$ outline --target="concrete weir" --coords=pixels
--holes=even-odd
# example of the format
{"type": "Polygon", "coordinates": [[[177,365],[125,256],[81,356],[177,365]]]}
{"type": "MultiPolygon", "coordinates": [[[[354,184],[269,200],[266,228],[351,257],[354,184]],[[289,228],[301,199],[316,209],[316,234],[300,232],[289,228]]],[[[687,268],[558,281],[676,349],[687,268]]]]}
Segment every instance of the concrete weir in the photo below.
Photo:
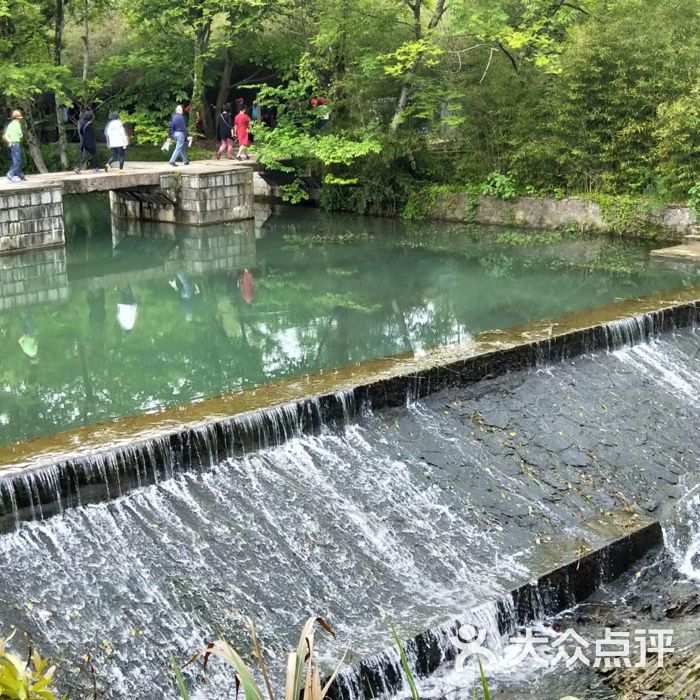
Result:
{"type": "MultiPolygon", "coordinates": [[[[617,536],[585,555],[572,558],[524,583],[489,604],[485,604],[437,627],[428,629],[402,643],[408,658],[412,660],[413,672],[419,677],[425,677],[445,668],[456,660],[458,650],[450,640],[457,638],[460,628],[467,623],[477,630],[486,628],[488,644],[488,633],[500,636],[512,636],[518,628],[539,619],[552,616],[587,599],[602,585],[618,578],[647,553],[663,546],[663,533],[658,521],[642,523],[629,533],[617,536]]],[[[392,696],[406,689],[405,675],[400,663],[397,649],[391,647],[341,671],[331,685],[328,696],[334,700],[351,700],[362,697],[392,696]]]]}
{"type": "Polygon", "coordinates": [[[25,183],[0,183],[0,254],[54,247],[64,245],[63,196],[108,190],[113,214],[124,218],[185,224],[197,226],[250,219],[254,218],[253,203],[253,170],[252,165],[214,161],[200,161],[175,169],[167,163],[127,163],[125,170],[94,173],[54,173],[32,176],[25,183]]]}
{"type": "Polygon", "coordinates": [[[273,384],[153,414],[120,419],[113,422],[0,448],[0,532],[13,529],[20,520],[40,520],[68,508],[113,498],[184,471],[210,468],[220,461],[261,448],[282,444],[292,437],[317,431],[324,424],[347,421],[357,406],[368,405],[374,409],[404,405],[408,399],[416,399],[446,388],[460,386],[544,362],[554,362],[599,348],[613,349],[646,341],[665,331],[696,325],[700,317],[700,288],[694,287],[657,297],[618,303],[589,312],[505,332],[482,333],[469,348],[446,349],[420,359],[400,357],[366,363],[333,373],[273,384]]]}

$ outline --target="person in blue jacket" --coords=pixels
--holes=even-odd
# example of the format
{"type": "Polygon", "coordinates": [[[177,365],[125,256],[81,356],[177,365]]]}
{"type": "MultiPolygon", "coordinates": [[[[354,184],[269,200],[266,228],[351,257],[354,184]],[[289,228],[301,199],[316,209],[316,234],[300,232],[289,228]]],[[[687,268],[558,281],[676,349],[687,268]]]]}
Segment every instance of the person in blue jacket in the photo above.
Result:
{"type": "Polygon", "coordinates": [[[169,161],[170,165],[176,167],[178,157],[181,157],[184,165],[189,164],[186,148],[186,141],[188,134],[187,124],[183,114],[183,107],[178,105],[172,117],[169,132],[169,137],[175,141],[175,148],[169,161]]]}

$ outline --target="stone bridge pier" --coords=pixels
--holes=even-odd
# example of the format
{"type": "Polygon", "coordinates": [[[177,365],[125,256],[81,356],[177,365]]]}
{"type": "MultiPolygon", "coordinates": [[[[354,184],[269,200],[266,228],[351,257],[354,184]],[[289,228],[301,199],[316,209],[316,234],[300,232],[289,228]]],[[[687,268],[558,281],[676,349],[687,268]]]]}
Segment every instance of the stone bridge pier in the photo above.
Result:
{"type": "Polygon", "coordinates": [[[219,173],[188,173],[184,167],[177,172],[161,176],[159,185],[145,188],[111,190],[110,195],[111,213],[119,218],[203,226],[213,224],[253,219],[253,169],[245,168],[219,173]]]}
{"type": "Polygon", "coordinates": [[[61,185],[35,187],[26,186],[22,189],[13,189],[0,192],[0,254],[4,253],[55,247],[64,244],[64,232],[62,190],[61,185]]]}
{"type": "Polygon", "coordinates": [[[0,182],[0,254],[62,246],[65,242],[63,211],[64,195],[109,191],[112,214],[120,218],[196,226],[250,220],[254,219],[253,164],[240,164],[200,161],[175,169],[167,163],[148,163],[128,162],[124,171],[112,170],[106,173],[54,173],[30,176],[27,182],[17,183],[0,182]]]}

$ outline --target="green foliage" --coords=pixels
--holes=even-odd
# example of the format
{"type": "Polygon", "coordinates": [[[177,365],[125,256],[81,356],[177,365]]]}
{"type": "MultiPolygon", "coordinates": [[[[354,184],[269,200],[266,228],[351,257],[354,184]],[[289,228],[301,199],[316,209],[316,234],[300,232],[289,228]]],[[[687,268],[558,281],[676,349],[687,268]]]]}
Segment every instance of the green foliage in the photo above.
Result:
{"type": "MultiPolygon", "coordinates": [[[[62,65],[53,65],[55,5],[41,0],[0,0],[0,110],[28,106],[36,118],[26,120],[44,141],[54,139],[53,95],[64,104],[91,105],[101,121],[109,110],[118,109],[133,123],[138,144],[161,145],[174,104],[192,100],[190,128],[195,131],[197,109],[241,96],[277,111],[277,129],[254,124],[255,151],[265,167],[290,173],[297,179],[282,192],[293,203],[307,197],[299,178],[309,176],[324,184],[324,208],[421,219],[437,204],[436,193],[427,187],[483,182],[483,192],[508,200],[518,193],[640,195],[679,200],[699,181],[700,117],[700,6],[696,0],[588,0],[584,3],[554,3],[549,0],[468,0],[464,2],[371,0],[310,0],[300,3],[289,0],[186,0],[177,6],[162,0],[138,0],[88,3],[90,48],[84,81],[83,7],[68,3],[62,65]],[[324,109],[311,105],[313,96],[327,99],[324,109]]],[[[204,110],[210,139],[214,110],[204,110]]]]}
{"type": "Polygon", "coordinates": [[[698,181],[689,189],[688,194],[688,205],[690,208],[695,219],[696,220],[700,219],[700,181],[698,181]]]}
{"type": "Polygon", "coordinates": [[[409,220],[422,220],[430,218],[434,213],[438,197],[441,193],[440,186],[430,185],[419,185],[411,192],[405,205],[401,213],[402,217],[409,220]]]}
{"type": "Polygon", "coordinates": [[[653,236],[655,232],[654,228],[648,223],[647,216],[655,206],[652,200],[630,195],[593,195],[589,197],[600,206],[606,227],[609,231],[619,234],[631,234],[641,236],[653,236]]]}
{"type": "Polygon", "coordinates": [[[671,103],[664,103],[659,106],[654,132],[656,142],[655,157],[658,164],[657,172],[670,186],[671,194],[682,197],[700,178],[700,92],[700,80],[694,85],[690,94],[683,95],[671,103]]]}
{"type": "Polygon", "coordinates": [[[56,700],[56,695],[50,688],[56,668],[55,666],[48,667],[48,659],[43,659],[36,650],[32,650],[28,661],[24,661],[8,650],[7,645],[10,639],[0,639],[0,699],[5,700],[56,700]]]}
{"type": "Polygon", "coordinates": [[[517,188],[512,173],[505,174],[495,171],[490,173],[481,187],[481,193],[485,195],[490,195],[505,200],[511,199],[517,196],[517,188]]]}

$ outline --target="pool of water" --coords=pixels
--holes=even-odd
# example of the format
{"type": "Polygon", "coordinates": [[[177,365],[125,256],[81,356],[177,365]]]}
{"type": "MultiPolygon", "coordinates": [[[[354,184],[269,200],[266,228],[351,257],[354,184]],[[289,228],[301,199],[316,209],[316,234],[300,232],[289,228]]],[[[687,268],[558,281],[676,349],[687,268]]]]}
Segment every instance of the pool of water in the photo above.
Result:
{"type": "Polygon", "coordinates": [[[0,258],[0,444],[7,444],[119,417],[148,412],[273,381],[401,353],[419,354],[429,347],[467,342],[478,331],[514,326],[690,283],[681,272],[649,266],[646,245],[603,239],[580,239],[555,234],[431,223],[406,227],[391,221],[323,214],[308,210],[259,213],[257,220],[203,229],[113,221],[105,196],[84,196],[66,200],[67,248],[0,258]]]}

